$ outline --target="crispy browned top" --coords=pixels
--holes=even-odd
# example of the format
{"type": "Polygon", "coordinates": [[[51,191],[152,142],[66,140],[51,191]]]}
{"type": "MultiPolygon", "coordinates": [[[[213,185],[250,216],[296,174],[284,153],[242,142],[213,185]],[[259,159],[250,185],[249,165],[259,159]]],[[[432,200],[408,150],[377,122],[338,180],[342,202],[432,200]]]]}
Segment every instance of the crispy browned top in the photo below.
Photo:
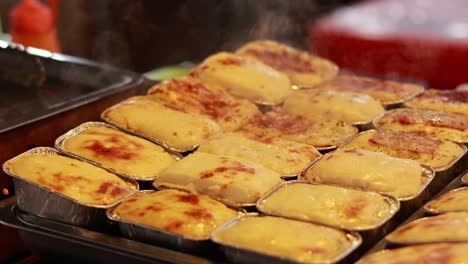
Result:
{"type": "Polygon", "coordinates": [[[463,131],[468,129],[468,116],[461,114],[435,111],[425,110],[411,110],[407,109],[409,110],[404,110],[397,114],[393,116],[393,122],[396,122],[402,125],[412,125],[420,123],[430,126],[437,127],[448,128],[463,131]]]}
{"type": "Polygon", "coordinates": [[[130,138],[125,135],[118,133],[110,133],[93,131],[89,131],[88,134],[91,135],[97,135],[104,136],[103,141],[90,139],[83,142],[83,148],[91,150],[96,157],[101,158],[112,160],[118,159],[125,160],[130,160],[139,155],[139,151],[143,148],[143,145],[130,139],[130,138]],[[109,143],[111,144],[104,144],[109,143]]]}
{"type": "Polygon", "coordinates": [[[195,109],[202,114],[206,115],[216,120],[222,119],[227,117],[233,108],[241,106],[239,100],[232,98],[225,94],[213,91],[200,81],[191,77],[183,77],[179,78],[174,78],[159,84],[153,87],[148,91],[148,95],[155,96],[159,99],[166,102],[166,105],[175,108],[185,110],[184,107],[189,107],[191,111],[195,109]],[[171,92],[178,95],[177,97],[171,96],[171,92]]]}
{"type": "Polygon", "coordinates": [[[372,144],[380,145],[391,148],[398,151],[411,152],[418,153],[431,154],[435,154],[440,145],[444,142],[439,139],[430,138],[413,134],[407,133],[388,131],[376,131],[368,141],[372,144]]]}
{"type": "Polygon", "coordinates": [[[313,124],[302,116],[294,114],[281,111],[277,112],[275,111],[271,111],[263,114],[258,114],[252,119],[250,123],[255,126],[259,128],[272,128],[277,130],[284,134],[295,134],[307,131],[309,129],[314,126],[313,124]]]}
{"type": "Polygon", "coordinates": [[[431,90],[426,90],[425,92],[418,96],[418,98],[427,99],[431,99],[442,102],[460,104],[464,104],[468,103],[468,91],[447,90],[443,90],[429,89],[431,90]]]}
{"type": "Polygon", "coordinates": [[[361,90],[378,91],[382,91],[399,95],[404,94],[406,91],[403,85],[399,83],[391,81],[374,79],[370,78],[354,76],[350,75],[339,75],[333,79],[329,82],[330,84],[352,90],[361,90]]]}

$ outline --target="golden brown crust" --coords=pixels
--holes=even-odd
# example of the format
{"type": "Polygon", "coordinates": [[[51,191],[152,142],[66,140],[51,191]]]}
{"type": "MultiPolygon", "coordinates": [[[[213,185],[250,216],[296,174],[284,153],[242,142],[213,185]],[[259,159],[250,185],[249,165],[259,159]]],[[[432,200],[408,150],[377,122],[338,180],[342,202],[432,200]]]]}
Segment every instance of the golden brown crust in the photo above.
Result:
{"type": "Polygon", "coordinates": [[[375,79],[366,77],[362,77],[350,75],[339,75],[318,87],[322,89],[330,89],[338,91],[352,91],[367,94],[371,96],[385,104],[388,104],[402,102],[408,98],[415,96],[425,90],[422,86],[406,83],[401,83],[392,81],[375,79]]]}
{"type": "Polygon", "coordinates": [[[336,75],[338,71],[338,67],[332,62],[328,60],[271,40],[260,40],[248,43],[237,50],[237,54],[257,60],[275,69],[288,75],[292,82],[292,83],[301,87],[309,88],[318,84],[336,75]]]}
{"type": "Polygon", "coordinates": [[[247,122],[254,115],[259,112],[258,108],[252,103],[244,99],[236,98],[226,93],[211,89],[200,81],[191,77],[180,77],[161,82],[148,90],[149,99],[153,99],[159,102],[164,103],[188,112],[195,112],[214,120],[222,126],[225,130],[230,131],[235,130],[247,122]]]}
{"type": "Polygon", "coordinates": [[[226,207],[225,205],[206,196],[187,193],[182,191],[168,189],[150,193],[144,193],[138,194],[126,200],[117,206],[114,211],[117,217],[123,220],[160,229],[194,239],[207,239],[210,235],[212,230],[237,215],[237,211],[226,207]]]}

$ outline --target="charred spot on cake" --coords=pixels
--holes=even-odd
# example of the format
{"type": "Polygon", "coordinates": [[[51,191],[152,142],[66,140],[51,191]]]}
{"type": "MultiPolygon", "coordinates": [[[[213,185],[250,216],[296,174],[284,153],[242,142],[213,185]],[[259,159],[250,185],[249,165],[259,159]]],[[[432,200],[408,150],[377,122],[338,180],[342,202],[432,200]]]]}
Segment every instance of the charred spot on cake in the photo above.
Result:
{"type": "Polygon", "coordinates": [[[283,71],[291,71],[299,73],[315,73],[316,71],[313,65],[309,59],[312,58],[305,58],[302,53],[291,50],[282,49],[278,50],[270,50],[264,49],[260,50],[254,49],[248,49],[244,52],[258,59],[264,63],[278,70],[283,71]]]}
{"type": "Polygon", "coordinates": [[[313,125],[303,117],[299,115],[292,114],[284,112],[268,112],[262,115],[258,114],[252,119],[251,124],[257,127],[262,128],[272,128],[278,130],[282,133],[287,134],[295,134],[303,132],[307,130],[313,125]]]}
{"type": "Polygon", "coordinates": [[[414,134],[397,132],[389,131],[380,131],[373,134],[371,138],[368,140],[371,144],[378,145],[391,148],[399,151],[410,152],[418,154],[420,153],[435,154],[440,145],[444,142],[439,139],[430,138],[423,136],[419,136],[414,134]]]}
{"type": "Polygon", "coordinates": [[[118,196],[124,193],[128,192],[128,189],[120,186],[119,183],[112,181],[108,181],[101,183],[99,187],[98,188],[97,193],[104,194],[109,193],[109,189],[110,191],[110,195],[113,196],[118,196]]]}
{"type": "Polygon", "coordinates": [[[165,108],[173,110],[178,112],[187,113],[187,111],[181,107],[177,106],[173,104],[165,103],[164,103],[161,105],[165,107],[165,108]]]}
{"type": "Polygon", "coordinates": [[[107,141],[118,145],[107,146],[103,145],[100,141],[96,140],[89,140],[83,143],[86,146],[82,147],[93,152],[94,156],[108,159],[112,160],[114,159],[129,160],[133,159],[138,156],[138,150],[142,149],[143,145],[133,141],[129,140],[123,140],[117,139],[117,136],[108,139],[107,141]]]}
{"type": "Polygon", "coordinates": [[[219,63],[226,66],[240,66],[244,64],[245,63],[241,58],[235,57],[227,57],[229,58],[224,58],[216,60],[219,62],[217,63],[219,63]]]}
{"type": "Polygon", "coordinates": [[[214,176],[214,173],[212,172],[207,171],[209,172],[203,172],[200,174],[200,178],[203,179],[205,179],[210,178],[214,176]]]}
{"type": "Polygon", "coordinates": [[[184,211],[184,214],[190,217],[200,220],[209,220],[213,218],[213,216],[208,210],[201,208],[194,208],[188,211],[184,211]]]}
{"type": "Polygon", "coordinates": [[[148,205],[150,206],[146,206],[145,209],[145,210],[149,211],[158,212],[162,210],[162,209],[163,208],[152,205],[148,205]]]}
{"type": "Polygon", "coordinates": [[[232,163],[225,166],[218,167],[211,170],[206,171],[202,172],[199,176],[201,179],[205,179],[210,178],[216,175],[217,174],[223,174],[224,178],[231,178],[228,176],[232,176],[236,175],[241,172],[245,173],[254,174],[255,172],[255,168],[248,167],[238,161],[233,161],[229,162],[229,160],[225,160],[227,161],[221,163],[232,163]]]}
{"type": "Polygon", "coordinates": [[[177,229],[181,227],[184,223],[185,222],[179,221],[173,221],[173,222],[165,226],[163,229],[167,231],[172,231],[177,229]]]}
{"type": "Polygon", "coordinates": [[[175,196],[178,201],[195,205],[199,204],[200,199],[197,195],[186,193],[188,194],[180,194],[175,196]]]}
{"type": "Polygon", "coordinates": [[[395,231],[397,233],[402,234],[407,232],[411,230],[415,227],[414,223],[409,223],[411,224],[408,224],[402,227],[395,231]]]}
{"type": "Polygon", "coordinates": [[[356,198],[351,201],[349,206],[344,208],[344,214],[349,218],[353,218],[357,217],[366,206],[368,203],[368,201],[366,199],[362,198],[356,198]]]}
{"type": "Polygon", "coordinates": [[[342,152],[355,154],[359,156],[361,156],[365,155],[356,149],[348,149],[346,150],[345,150],[342,152]]]}

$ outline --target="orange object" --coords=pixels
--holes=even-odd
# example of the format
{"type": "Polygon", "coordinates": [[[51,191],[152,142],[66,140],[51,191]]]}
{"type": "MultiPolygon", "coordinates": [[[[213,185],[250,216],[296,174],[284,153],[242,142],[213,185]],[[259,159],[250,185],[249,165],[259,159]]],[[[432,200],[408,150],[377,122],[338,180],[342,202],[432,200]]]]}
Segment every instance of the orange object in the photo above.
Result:
{"type": "Polygon", "coordinates": [[[23,0],[10,12],[11,31],[12,41],[23,45],[24,46],[30,46],[45,49],[54,52],[60,52],[60,47],[55,26],[58,4],[58,0],[49,1],[51,8],[37,0],[23,0]]]}

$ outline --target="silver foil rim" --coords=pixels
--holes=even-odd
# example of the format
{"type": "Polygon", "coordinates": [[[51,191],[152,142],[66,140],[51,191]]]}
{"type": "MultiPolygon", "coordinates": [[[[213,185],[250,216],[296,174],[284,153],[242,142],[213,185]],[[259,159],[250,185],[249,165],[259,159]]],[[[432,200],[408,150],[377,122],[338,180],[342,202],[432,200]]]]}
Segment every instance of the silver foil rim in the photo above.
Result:
{"type": "Polygon", "coordinates": [[[468,210],[441,210],[428,207],[443,196],[450,193],[455,193],[459,192],[464,191],[468,192],[468,187],[464,186],[466,187],[459,187],[455,189],[453,189],[430,201],[424,205],[423,209],[426,213],[435,215],[440,214],[451,212],[468,212],[468,210]]]}
{"type": "MultiPolygon", "coordinates": [[[[193,151],[197,149],[199,145],[207,141],[207,140],[198,143],[191,147],[187,149],[179,149],[172,147],[161,141],[155,138],[150,137],[129,128],[126,128],[117,123],[116,123],[109,119],[105,117],[105,115],[108,111],[112,111],[113,108],[119,105],[120,104],[115,104],[117,105],[112,106],[101,113],[100,118],[105,122],[115,127],[132,135],[134,135],[145,139],[163,147],[165,149],[170,153],[176,153],[180,154],[193,151]]],[[[223,132],[221,131],[213,135],[213,138],[222,134],[223,132]]]]}
{"type": "MultiPolygon", "coordinates": [[[[462,144],[451,141],[444,139],[441,140],[454,143],[457,145],[463,150],[463,153],[459,156],[454,159],[449,163],[441,167],[433,167],[431,166],[434,171],[437,172],[442,172],[447,170],[451,168],[456,163],[461,159],[462,159],[467,152],[468,151],[468,147],[464,144],[462,144]]],[[[365,130],[367,131],[362,131],[350,137],[340,145],[339,144],[339,148],[345,147],[345,146],[349,144],[358,137],[363,134],[381,131],[377,129],[373,128],[375,129],[365,130]]],[[[405,132],[399,132],[402,133],[407,133],[405,132]]],[[[398,132],[400,131],[395,131],[398,132]]]]}
{"type": "MultiPolygon", "coordinates": [[[[217,238],[216,235],[223,230],[228,228],[244,218],[257,217],[264,217],[257,213],[249,213],[247,214],[241,215],[234,218],[222,225],[216,228],[211,234],[210,240],[217,244],[222,246],[230,250],[233,250],[237,252],[238,257],[244,257],[246,260],[251,258],[248,257],[253,254],[260,258],[263,256],[269,259],[263,259],[263,262],[270,261],[271,258],[276,259],[290,263],[300,263],[299,261],[286,257],[277,256],[246,248],[245,247],[232,245],[225,243],[217,238]]],[[[348,249],[332,259],[326,261],[322,261],[318,263],[330,264],[338,262],[344,259],[352,252],[360,246],[362,242],[362,237],[358,233],[354,232],[347,231],[343,231],[346,237],[351,243],[351,245],[348,249]]],[[[336,228],[328,227],[336,230],[336,228]]]]}
{"type": "Polygon", "coordinates": [[[378,228],[384,224],[388,221],[397,213],[400,208],[400,203],[398,199],[390,195],[356,188],[331,185],[313,182],[311,182],[304,180],[296,180],[282,183],[271,190],[258,200],[256,204],[256,208],[262,213],[269,215],[276,216],[302,221],[323,225],[348,231],[366,231],[378,228]],[[317,220],[312,219],[308,219],[305,217],[301,217],[289,216],[283,213],[279,212],[272,212],[264,208],[263,209],[263,204],[272,196],[277,192],[282,189],[295,184],[304,184],[317,185],[330,186],[370,193],[374,193],[378,194],[383,197],[385,201],[389,206],[390,215],[384,219],[380,222],[372,226],[368,226],[352,228],[348,228],[343,225],[335,225],[317,220]]]}
{"type": "Polygon", "coordinates": [[[64,195],[39,184],[23,178],[17,175],[10,171],[7,167],[8,164],[23,155],[31,155],[43,153],[51,154],[56,155],[61,155],[59,151],[54,148],[48,147],[38,147],[27,151],[7,161],[3,165],[3,169],[5,173],[12,177],[21,181],[26,182],[36,187],[46,191],[50,193],[54,193],[62,198],[69,200],[79,205],[87,207],[106,209],[115,206],[123,200],[129,197],[135,193],[139,190],[139,186],[137,182],[133,180],[120,177],[119,175],[115,175],[128,183],[132,186],[132,191],[128,194],[112,203],[107,205],[99,205],[87,204],[70,197],[64,195]]]}
{"type": "MultiPolygon", "coordinates": [[[[124,178],[140,181],[153,181],[159,176],[147,177],[140,177],[124,173],[105,165],[94,160],[90,159],[84,157],[66,150],[64,148],[65,141],[72,137],[77,135],[89,128],[98,127],[104,127],[108,128],[133,136],[140,138],[142,137],[127,132],[106,123],[100,122],[86,122],[68,131],[62,135],[57,138],[54,145],[56,149],[65,155],[82,161],[90,163],[96,166],[104,169],[110,172],[118,175],[124,178]]],[[[178,153],[169,152],[163,146],[163,150],[172,156],[175,160],[179,160],[183,157],[178,153]]],[[[154,144],[154,142],[148,141],[150,142],[154,144]]],[[[148,139],[142,138],[146,140],[148,139]]]]}

